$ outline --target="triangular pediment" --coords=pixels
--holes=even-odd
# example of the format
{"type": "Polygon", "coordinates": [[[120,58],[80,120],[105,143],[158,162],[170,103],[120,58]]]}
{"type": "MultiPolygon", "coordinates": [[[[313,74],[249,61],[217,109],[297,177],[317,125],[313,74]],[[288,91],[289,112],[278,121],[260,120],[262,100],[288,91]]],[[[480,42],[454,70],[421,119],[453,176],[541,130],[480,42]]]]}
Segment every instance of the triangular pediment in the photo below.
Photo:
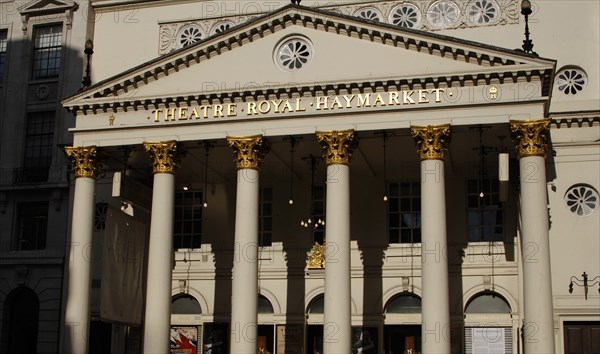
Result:
{"type": "Polygon", "coordinates": [[[474,85],[496,82],[528,80],[536,76],[546,87],[551,85],[555,61],[535,57],[527,54],[425,32],[400,28],[320,10],[296,6],[286,6],[266,16],[261,17],[195,44],[155,59],[98,83],[63,101],[63,105],[74,112],[102,109],[128,109],[182,101],[231,100],[270,95],[287,96],[309,92],[314,95],[353,90],[376,90],[380,87],[412,88],[463,86],[467,83],[474,85]],[[310,42],[313,51],[311,60],[300,71],[287,71],[277,66],[275,53],[279,44],[294,36],[298,36],[310,42]]]}
{"type": "Polygon", "coordinates": [[[63,12],[67,10],[67,9],[71,9],[77,6],[75,2],[71,1],[51,0],[35,0],[25,4],[25,5],[18,10],[23,15],[32,15],[48,13],[59,12],[63,12]]]}

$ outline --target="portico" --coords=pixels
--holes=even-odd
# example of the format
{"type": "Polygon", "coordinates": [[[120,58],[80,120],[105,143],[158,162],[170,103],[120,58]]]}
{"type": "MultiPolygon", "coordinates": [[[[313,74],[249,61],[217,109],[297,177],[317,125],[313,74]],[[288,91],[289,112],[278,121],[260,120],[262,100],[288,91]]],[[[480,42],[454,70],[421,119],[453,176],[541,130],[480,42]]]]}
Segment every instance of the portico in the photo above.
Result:
{"type": "MultiPolygon", "coordinates": [[[[258,294],[281,299],[280,313],[273,316],[273,326],[304,325],[309,303],[320,292],[324,297],[322,345],[325,354],[352,353],[355,327],[376,328],[375,344],[385,346],[383,314],[395,296],[411,294],[420,299],[421,349],[424,353],[450,353],[460,349],[465,323],[452,318],[466,309],[465,288],[491,292],[491,287],[473,279],[489,274],[484,260],[471,262],[451,250],[470,249],[465,216],[453,206],[466,204],[455,188],[472,179],[485,197],[484,184],[497,175],[497,157],[485,159],[478,151],[509,152],[509,139],[499,140],[513,132],[520,158],[522,235],[506,233],[499,243],[505,255],[525,245],[510,243],[519,238],[540,245],[540,263],[524,265],[524,280],[517,273],[516,257],[505,256],[497,286],[516,299],[523,283],[525,313],[512,309],[514,318],[536,324],[541,340],[524,343],[528,353],[553,352],[552,293],[535,305],[539,287],[549,287],[548,226],[538,219],[545,213],[543,157],[546,149],[548,88],[554,62],[487,46],[326,14],[311,11],[285,8],[242,28],[219,35],[149,62],[97,84],[62,102],[77,118],[72,149],[103,151],[108,171],[124,169],[149,185],[147,167],[152,166],[152,192],[144,330],[144,354],[168,353],[172,295],[198,293],[208,308],[202,310],[204,321],[228,323],[227,343],[230,353],[247,354],[260,348],[258,294]],[[229,52],[257,59],[294,34],[310,39],[316,50],[305,77],[260,63],[218,75],[227,89],[207,93],[197,89],[197,76],[208,82],[233,59],[229,52]],[[197,190],[212,199],[202,216],[202,248],[174,248],[176,195],[184,187],[197,190]],[[325,270],[308,268],[306,261],[313,245],[314,230],[324,230],[325,270]],[[340,41],[341,54],[351,59],[349,65],[331,70],[325,45],[334,38],[340,41]],[[393,203],[420,200],[407,212],[381,200],[385,187],[408,186],[409,196],[395,191],[393,203]],[[349,51],[354,46],[366,47],[375,58],[388,58],[372,72],[361,65],[362,56],[349,51]],[[380,131],[390,132],[390,162],[382,160],[380,131]],[[309,231],[300,227],[300,219],[318,215],[327,222],[321,229],[311,220],[309,231]],[[304,161],[310,157],[321,160],[315,184],[304,161]],[[135,152],[121,167],[118,153],[121,146],[131,146],[135,152]],[[213,142],[210,164],[203,160],[200,143],[213,142]],[[540,174],[532,185],[523,181],[533,163],[540,174]],[[234,82],[271,84],[230,90],[234,82]],[[289,137],[301,138],[291,158],[289,137]],[[458,285],[451,282],[462,276],[472,279],[458,285]],[[295,202],[285,206],[292,189],[295,193],[295,202]],[[418,216],[418,224],[407,222],[409,214],[418,216]],[[484,140],[472,128],[488,131],[484,140]],[[392,65],[397,61],[412,61],[415,65],[392,65]],[[264,242],[263,234],[272,235],[272,243],[264,242]],[[400,226],[390,216],[400,214],[400,226]]],[[[89,270],[81,269],[83,281],[70,283],[67,305],[89,301],[89,270]]],[[[73,209],[73,241],[93,228],[90,207],[73,209]]],[[[76,175],[75,195],[88,205],[94,203],[94,177],[76,175]]],[[[85,338],[71,337],[68,353],[85,353],[85,338]]],[[[415,338],[403,340],[404,347],[415,346],[415,338]]],[[[509,208],[518,209],[514,194],[509,208]]]]}

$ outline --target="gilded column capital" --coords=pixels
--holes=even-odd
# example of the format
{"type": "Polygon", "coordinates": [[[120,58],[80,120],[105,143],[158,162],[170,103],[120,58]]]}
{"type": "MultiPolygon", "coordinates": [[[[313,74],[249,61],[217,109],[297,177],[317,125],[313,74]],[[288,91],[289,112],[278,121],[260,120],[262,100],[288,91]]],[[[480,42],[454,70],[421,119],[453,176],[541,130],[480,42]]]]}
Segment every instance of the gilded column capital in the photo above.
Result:
{"type": "Polygon", "coordinates": [[[530,156],[539,156],[546,157],[547,144],[549,135],[551,119],[547,118],[548,119],[534,120],[514,120],[510,122],[510,128],[512,137],[516,144],[516,149],[520,158],[530,156]]]}
{"type": "Polygon", "coordinates": [[[165,142],[144,142],[145,151],[149,153],[152,160],[151,164],[154,174],[162,173],[175,174],[175,170],[179,165],[180,152],[176,150],[178,149],[177,141],[167,141],[165,142]]]}
{"type": "Polygon", "coordinates": [[[325,158],[327,165],[337,165],[335,164],[349,165],[351,157],[353,153],[353,149],[357,147],[358,143],[355,135],[354,130],[345,130],[341,131],[332,131],[316,132],[316,136],[319,143],[321,144],[323,152],[323,157],[325,158]]]}
{"type": "Polygon", "coordinates": [[[73,165],[73,171],[75,175],[75,178],[84,177],[93,178],[97,178],[99,174],[99,170],[97,162],[97,150],[96,146],[90,146],[88,147],[66,147],[64,148],[66,155],[72,159],[73,165]]]}
{"type": "Polygon", "coordinates": [[[447,154],[448,146],[451,139],[451,126],[448,124],[444,125],[439,125],[435,126],[431,125],[425,126],[411,126],[411,132],[417,146],[417,153],[421,160],[444,160],[447,154]]]}
{"type": "Polygon", "coordinates": [[[227,144],[233,149],[234,157],[234,161],[238,170],[243,169],[253,169],[258,170],[260,169],[260,165],[264,156],[270,149],[262,135],[255,135],[257,136],[235,137],[227,137],[227,144]]]}

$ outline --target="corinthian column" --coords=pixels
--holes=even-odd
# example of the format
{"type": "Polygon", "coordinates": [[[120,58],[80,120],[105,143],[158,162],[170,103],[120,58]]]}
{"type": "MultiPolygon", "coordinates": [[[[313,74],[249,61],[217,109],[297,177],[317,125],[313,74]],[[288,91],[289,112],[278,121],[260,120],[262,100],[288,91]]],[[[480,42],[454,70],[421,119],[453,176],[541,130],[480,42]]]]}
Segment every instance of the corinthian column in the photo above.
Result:
{"type": "Polygon", "coordinates": [[[68,279],[66,302],[65,327],[63,332],[64,354],[88,354],[91,275],[91,252],[95,202],[94,198],[96,179],[98,175],[98,170],[96,162],[96,146],[89,147],[65,147],[65,153],[72,159],[75,178],[75,185],[72,220],[71,241],[69,246],[68,279]]]}
{"type": "Polygon", "coordinates": [[[326,230],[325,267],[324,318],[324,344],[323,349],[325,354],[346,354],[352,352],[351,325],[350,224],[350,192],[349,165],[353,150],[357,143],[353,129],[352,130],[338,131],[316,132],[317,140],[321,143],[327,166],[326,213],[327,224],[326,230]]]}
{"type": "Polygon", "coordinates": [[[227,143],[233,149],[237,171],[236,219],[235,224],[235,252],[232,278],[232,311],[230,343],[230,353],[235,354],[257,353],[257,313],[258,291],[258,253],[259,207],[259,171],[261,162],[268,149],[261,135],[245,137],[227,137],[227,143]]]}
{"type": "Polygon", "coordinates": [[[522,254],[527,255],[523,260],[524,294],[524,345],[526,354],[549,353],[555,353],[554,338],[553,310],[549,240],[549,233],[545,161],[549,131],[550,119],[531,121],[510,121],[511,133],[517,145],[520,168],[520,198],[521,240],[522,254]]]}
{"type": "Polygon", "coordinates": [[[430,354],[450,354],[450,328],[447,251],[445,195],[444,161],[450,139],[450,125],[411,127],[412,134],[417,146],[417,152],[421,160],[421,236],[422,286],[422,352],[430,354]]]}
{"type": "Polygon", "coordinates": [[[178,164],[177,157],[177,142],[172,140],[167,142],[148,142],[144,143],[145,150],[150,154],[154,176],[153,186],[148,265],[147,285],[145,311],[144,338],[144,344],[143,349],[145,354],[166,354],[170,352],[171,285],[172,272],[173,242],[173,231],[175,170],[178,164]]]}

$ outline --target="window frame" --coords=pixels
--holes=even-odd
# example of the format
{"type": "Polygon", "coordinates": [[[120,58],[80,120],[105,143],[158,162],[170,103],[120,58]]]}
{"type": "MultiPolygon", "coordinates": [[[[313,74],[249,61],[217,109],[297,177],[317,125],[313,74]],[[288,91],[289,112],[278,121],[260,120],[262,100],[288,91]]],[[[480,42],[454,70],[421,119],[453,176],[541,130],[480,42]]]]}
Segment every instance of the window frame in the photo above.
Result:
{"type": "Polygon", "coordinates": [[[17,202],[15,208],[15,231],[12,249],[18,251],[36,251],[45,250],[47,246],[49,210],[49,201],[45,201],[27,201],[17,202]],[[22,247],[24,241],[26,241],[23,236],[28,226],[34,226],[34,234],[32,238],[35,242],[35,246],[27,248],[22,247]],[[45,220],[42,226],[35,220],[42,217],[45,220]],[[24,208],[30,208],[30,213],[25,214],[24,208]]]}
{"type": "Polygon", "coordinates": [[[505,211],[503,203],[500,199],[499,182],[497,177],[487,177],[483,179],[484,185],[483,190],[481,187],[482,178],[467,179],[465,195],[466,197],[466,211],[467,243],[493,242],[503,242],[505,239],[506,228],[504,224],[506,219],[505,211]],[[494,214],[494,225],[486,225],[485,221],[490,219],[489,215],[494,214]],[[477,222],[475,225],[473,218],[471,217],[472,213],[477,213],[477,222]],[[477,207],[472,206],[474,200],[477,200],[477,207]],[[492,227],[494,232],[489,234],[492,227]],[[479,196],[483,192],[484,197],[479,196]],[[475,189],[471,188],[475,184],[475,189]],[[489,201],[489,206],[485,203],[489,201]]]}
{"type": "Polygon", "coordinates": [[[186,191],[176,191],[174,201],[173,236],[173,251],[184,250],[197,249],[201,248],[202,244],[203,216],[203,205],[204,201],[203,196],[203,191],[199,190],[190,190],[186,191]],[[191,199],[191,204],[186,205],[186,195],[191,199]],[[199,216],[194,213],[199,211],[199,216]]]}
{"type": "Polygon", "coordinates": [[[421,203],[421,181],[410,181],[387,181],[388,198],[386,205],[386,227],[388,242],[390,244],[417,244],[421,243],[421,228],[422,224],[421,219],[422,212],[421,203]],[[405,215],[415,216],[409,220],[416,222],[416,226],[409,225],[406,221],[405,215]],[[404,193],[408,187],[408,194],[404,193]],[[409,210],[403,210],[408,207],[409,210]]]}
{"type": "Polygon", "coordinates": [[[273,187],[261,187],[259,191],[259,247],[272,247],[273,223],[273,187]],[[268,228],[267,225],[271,225],[268,228]]]}
{"type": "Polygon", "coordinates": [[[33,26],[31,41],[31,65],[30,63],[31,73],[30,78],[33,80],[57,80],[60,76],[63,60],[64,32],[64,24],[61,22],[56,22],[54,23],[44,23],[33,26]],[[38,46],[38,40],[41,36],[38,38],[38,35],[42,29],[52,29],[54,28],[60,28],[60,34],[58,39],[61,43],[55,44],[57,35],[53,32],[50,33],[50,45],[46,46],[38,46]],[[42,53],[44,52],[48,53],[47,58],[38,58],[38,53],[42,53]],[[47,63],[42,69],[41,64],[37,65],[36,63],[47,63]],[[48,65],[50,62],[54,62],[53,66],[48,65]],[[37,74],[40,72],[45,72],[45,74],[37,74]]]}

